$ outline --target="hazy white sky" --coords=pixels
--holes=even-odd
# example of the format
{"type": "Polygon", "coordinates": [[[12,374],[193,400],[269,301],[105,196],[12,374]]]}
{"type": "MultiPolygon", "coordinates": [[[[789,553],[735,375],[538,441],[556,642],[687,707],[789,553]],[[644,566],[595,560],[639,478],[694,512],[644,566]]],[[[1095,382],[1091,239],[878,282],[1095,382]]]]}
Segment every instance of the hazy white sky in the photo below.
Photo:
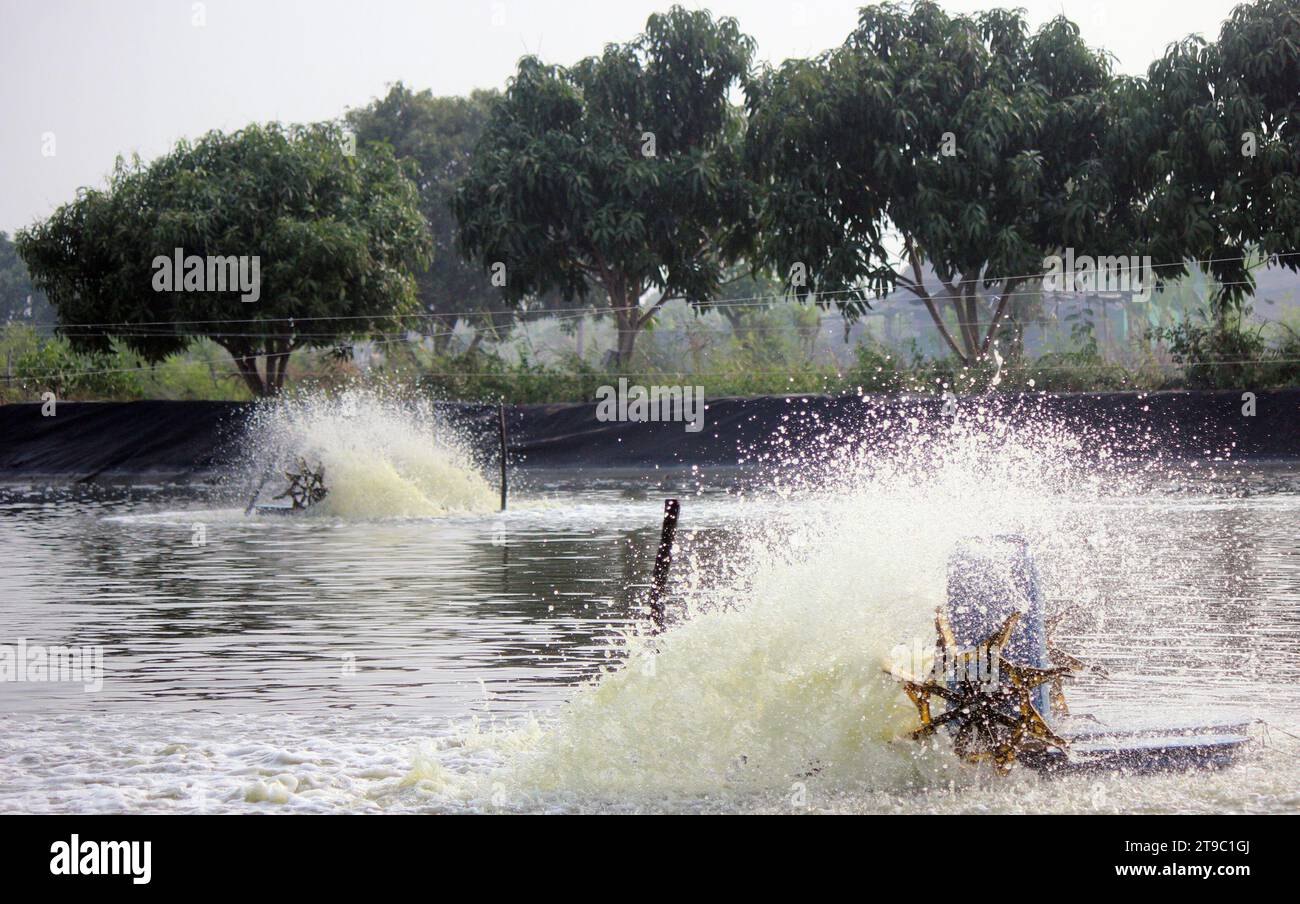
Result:
{"type": "MultiPolygon", "coordinates": [[[[5,63],[0,108],[0,228],[11,233],[73,197],[79,186],[101,184],[116,155],[137,152],[148,158],[165,152],[176,139],[267,120],[306,121],[332,118],[383,93],[394,80],[445,95],[504,85],[520,55],[529,51],[560,64],[597,52],[605,42],[633,38],[651,12],[668,8],[669,0],[205,0],[0,0],[0,59],[5,63]]],[[[1116,54],[1122,71],[1138,74],[1170,42],[1194,32],[1213,37],[1236,0],[945,0],[950,11],[971,11],[1000,5],[1025,7],[1034,26],[1062,11],[1079,24],[1087,40],[1116,54]]],[[[759,45],[759,58],[774,61],[818,52],[841,42],[853,26],[861,0],[714,0],[683,4],[735,17],[759,45]]]]}

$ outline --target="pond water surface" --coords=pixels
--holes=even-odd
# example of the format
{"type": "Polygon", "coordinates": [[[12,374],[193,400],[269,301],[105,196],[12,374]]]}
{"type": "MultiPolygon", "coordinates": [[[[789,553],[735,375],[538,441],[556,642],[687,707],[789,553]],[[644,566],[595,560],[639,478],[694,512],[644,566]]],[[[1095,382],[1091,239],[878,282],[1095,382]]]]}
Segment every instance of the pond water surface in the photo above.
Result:
{"type": "Polygon", "coordinates": [[[1238,767],[1183,775],[1042,779],[1022,769],[1008,778],[966,774],[953,760],[916,759],[902,733],[915,717],[880,672],[882,651],[926,635],[944,547],[897,536],[911,518],[928,538],[944,532],[915,496],[891,500],[870,491],[797,492],[742,481],[731,471],[529,473],[511,511],[424,517],[251,517],[204,487],[7,485],[0,490],[0,642],[103,648],[102,688],[72,682],[0,681],[0,811],[750,811],[1300,811],[1300,472],[1289,462],[1142,474],[1121,494],[1074,486],[1027,505],[1016,516],[1033,540],[1053,608],[1066,610],[1060,644],[1111,676],[1082,676],[1069,693],[1072,705],[1115,723],[1256,718],[1255,744],[1238,767]],[[675,626],[651,649],[660,665],[646,669],[644,640],[626,641],[638,625],[664,497],[684,499],[673,590],[675,626]]]}

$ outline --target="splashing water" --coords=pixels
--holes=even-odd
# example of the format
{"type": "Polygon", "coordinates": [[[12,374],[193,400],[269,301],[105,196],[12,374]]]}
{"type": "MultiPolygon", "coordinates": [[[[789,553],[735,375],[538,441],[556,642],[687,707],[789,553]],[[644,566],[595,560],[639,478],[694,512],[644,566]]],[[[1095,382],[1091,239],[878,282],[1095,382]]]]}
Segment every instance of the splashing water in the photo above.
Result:
{"type": "Polygon", "coordinates": [[[319,395],[275,402],[256,411],[246,430],[253,451],[247,455],[244,470],[256,480],[269,462],[279,462],[279,471],[300,456],[311,465],[323,464],[329,495],[310,512],[346,519],[425,516],[494,511],[498,498],[476,467],[470,448],[449,424],[435,415],[429,402],[388,398],[371,391],[351,390],[336,396],[319,395]]]}
{"type": "MultiPolygon", "coordinates": [[[[151,514],[146,503],[99,523],[76,512],[23,522],[1,570],[20,596],[44,603],[118,584],[132,589],[92,608],[109,633],[128,618],[153,649],[222,680],[217,698],[184,697],[175,711],[150,704],[179,694],[144,668],[92,705],[73,693],[56,719],[39,699],[23,727],[0,738],[0,804],[29,809],[239,811],[251,809],[477,811],[868,811],[1295,811],[1300,783],[1291,738],[1300,732],[1294,649],[1296,477],[1293,470],[1160,458],[1158,444],[1122,465],[1133,432],[1074,428],[1021,412],[905,417],[868,432],[825,430],[795,402],[775,448],[751,453],[770,466],[758,492],[727,473],[685,504],[672,575],[671,629],[659,637],[630,636],[607,648],[610,669],[574,692],[568,678],[587,671],[626,609],[616,585],[637,571],[614,546],[653,513],[639,480],[613,501],[577,471],[558,481],[567,502],[543,518],[523,507],[509,516],[511,545],[497,549],[473,516],[437,525],[299,523],[300,530],[276,531],[244,518],[213,547],[154,553],[158,541],[190,536],[193,511],[151,514]],[[1107,724],[1132,727],[1142,716],[1206,724],[1224,706],[1277,724],[1276,750],[1265,737],[1231,770],[1166,776],[1041,777],[1027,769],[998,779],[906,738],[916,712],[881,671],[902,650],[933,645],[932,610],[944,599],[948,552],[964,537],[1021,532],[1035,552],[1050,613],[1085,603],[1064,625],[1064,648],[1110,670],[1108,681],[1084,674],[1069,692],[1077,713],[1093,712],[1107,724]],[[283,638],[295,674],[267,676],[259,637],[283,638]],[[176,636],[175,599],[200,603],[196,640],[176,636]],[[263,602],[268,621],[230,633],[225,613],[263,602]],[[349,677],[334,659],[354,652],[363,669],[349,677]],[[113,548],[122,555],[70,557],[61,550],[113,548]],[[173,587],[177,551],[194,581],[173,587]],[[280,603],[309,595],[322,603],[310,609],[280,603]],[[285,550],[303,552],[276,581],[285,550]],[[436,606],[457,593],[476,608],[436,606]],[[61,596],[45,577],[61,566],[61,596]],[[484,713],[485,725],[459,724],[471,712],[484,713]],[[889,437],[862,450],[862,437],[889,437]]],[[[265,448],[322,437],[316,448],[387,458],[385,419],[431,443],[436,423],[405,404],[367,401],[264,415],[265,448]]],[[[69,606],[0,612],[13,636],[31,636],[69,606]]],[[[637,544],[652,555],[653,535],[637,544]]]]}
{"type": "MultiPolygon", "coordinates": [[[[1090,450],[1067,430],[1047,422],[1023,423],[982,415],[939,428],[912,419],[895,425],[889,446],[857,451],[841,437],[824,436],[822,450],[784,448],[772,475],[785,514],[755,521],[722,579],[700,573],[685,562],[686,618],[658,637],[628,636],[622,663],[582,690],[541,728],[476,742],[510,754],[490,780],[529,800],[574,794],[620,800],[686,795],[797,793],[804,783],[888,793],[974,781],[948,750],[920,747],[905,736],[916,724],[916,711],[884,671],[903,648],[932,647],[934,611],[945,600],[947,556],[960,539],[1011,531],[1023,535],[1071,593],[1082,593],[1097,569],[1133,567],[1117,548],[1107,548],[1104,567],[1088,535],[1097,529],[1088,508],[1100,496],[1133,493],[1123,470],[1108,463],[1105,449],[1090,450]]],[[[418,761],[410,781],[444,792],[448,778],[427,757],[418,761]]]]}

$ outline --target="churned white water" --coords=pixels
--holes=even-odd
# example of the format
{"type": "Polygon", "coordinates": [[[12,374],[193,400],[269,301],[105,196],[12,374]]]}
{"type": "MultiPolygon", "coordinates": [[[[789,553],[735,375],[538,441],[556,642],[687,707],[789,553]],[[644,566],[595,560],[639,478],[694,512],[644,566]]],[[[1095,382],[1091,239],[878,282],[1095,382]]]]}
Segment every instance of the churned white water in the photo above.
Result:
{"type": "Polygon", "coordinates": [[[371,391],[351,390],[336,396],[318,395],[270,403],[256,414],[245,433],[250,441],[244,479],[253,479],[268,462],[278,463],[277,472],[294,468],[299,459],[311,467],[323,467],[329,492],[316,514],[352,519],[441,515],[450,513],[494,511],[500,498],[482,476],[469,448],[449,423],[437,418],[428,402],[384,397],[371,391]]]}
{"type": "Polygon", "coordinates": [[[3,633],[101,639],[111,671],[99,696],[0,685],[0,706],[16,713],[0,744],[0,810],[361,811],[1289,812],[1300,808],[1299,574],[1294,526],[1300,510],[1300,479],[1292,466],[1238,466],[1229,461],[1114,463],[1105,443],[1047,422],[1013,425],[988,415],[940,425],[900,421],[890,447],[856,451],[843,436],[773,450],[760,480],[725,471],[670,472],[639,480],[591,472],[527,477],[519,510],[499,514],[464,445],[429,453],[435,426],[395,408],[356,414],[328,403],[279,419],[274,432],[320,455],[333,488],[371,460],[392,465],[357,494],[343,488],[327,517],[269,525],[234,518],[214,524],[205,547],[186,546],[201,498],[188,505],[166,490],[142,499],[60,497],[15,491],[4,501],[0,557],[26,555],[3,579],[15,602],[0,610],[3,633]],[[884,670],[898,648],[933,644],[933,610],[944,600],[947,557],[960,539],[999,533],[1022,534],[1035,552],[1051,610],[1064,611],[1062,646],[1109,669],[1110,679],[1084,675],[1069,691],[1073,706],[1115,724],[1257,718],[1256,742],[1241,764],[1223,771],[1046,779],[1022,769],[1002,779],[909,740],[917,714],[884,670]],[[652,638],[643,632],[642,595],[664,495],[683,498],[668,631],[652,638]],[[104,551],[82,575],[67,548],[104,551]]]}

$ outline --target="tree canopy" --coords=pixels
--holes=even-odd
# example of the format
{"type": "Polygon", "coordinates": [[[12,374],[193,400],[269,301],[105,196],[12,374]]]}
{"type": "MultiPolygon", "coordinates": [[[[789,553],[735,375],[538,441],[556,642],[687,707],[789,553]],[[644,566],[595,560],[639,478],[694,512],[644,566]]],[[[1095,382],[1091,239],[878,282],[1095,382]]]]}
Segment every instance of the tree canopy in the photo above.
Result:
{"type": "Polygon", "coordinates": [[[1116,76],[1107,53],[1087,46],[1075,25],[1061,15],[1031,31],[1022,10],[951,14],[931,0],[866,5],[844,43],[813,58],[752,70],[753,43],[734,20],[676,6],[648,18],[642,34],[565,68],[525,55],[505,91],[442,98],[395,83],[385,96],[345,115],[357,152],[337,125],[251,127],[230,135],[212,133],[149,164],[118,161],[105,190],[88,190],[16,239],[32,281],[0,233],[0,315],[11,318],[48,294],[75,349],[102,351],[119,341],[154,361],[204,334],[225,346],[254,393],[279,392],[290,352],[399,328],[401,316],[419,312],[440,352],[459,317],[498,336],[514,318],[577,302],[607,309],[618,327],[613,363],[628,366],[639,334],[672,298],[705,308],[748,274],[751,294],[777,273],[786,293],[858,316],[878,297],[900,288],[922,306],[960,365],[977,367],[1040,299],[1036,286],[1053,255],[1152,261],[1165,281],[1202,266],[1216,280],[1219,323],[1253,291],[1252,268],[1271,260],[1300,271],[1300,0],[1255,0],[1235,8],[1214,42],[1195,37],[1173,44],[1140,78],[1116,76]],[[261,259],[261,299],[247,306],[220,290],[152,290],[151,261],[178,248],[199,256],[246,255],[261,259]]]}
{"type": "Polygon", "coordinates": [[[427,259],[429,240],[415,187],[386,147],[368,146],[351,155],[338,125],[252,125],[232,134],[212,132],[150,163],[118,161],[104,190],[85,190],[44,221],[18,234],[18,248],[34,279],[58,311],[62,331],[78,351],[107,351],[116,340],[153,362],[185,348],[195,336],[209,336],[230,353],[239,372],[255,395],[275,394],[282,388],[289,355],[297,348],[328,345],[393,326],[392,316],[415,308],[413,269],[427,259]],[[166,291],[157,291],[155,259],[171,257],[178,247],[188,256],[260,259],[259,300],[242,304],[240,295],[176,281],[166,291]],[[260,373],[256,359],[266,357],[260,373]]]}
{"type": "Polygon", "coordinates": [[[1103,162],[1111,82],[1108,58],[1084,46],[1076,26],[1059,16],[1031,35],[1021,12],[994,10],[971,16],[951,16],[931,1],[906,6],[892,3],[863,8],[858,26],[842,46],[812,60],[795,60],[765,75],[752,97],[748,158],[765,198],[760,222],[764,260],[786,276],[790,292],[840,306],[851,317],[868,307],[871,296],[901,286],[922,301],[954,355],[970,366],[986,356],[1012,296],[1042,272],[1044,257],[1067,245],[1082,249],[1117,241],[1129,218],[1103,162]]]}
{"type": "Polygon", "coordinates": [[[1300,265],[1300,146],[1300,3],[1295,0],[1261,0],[1235,7],[1215,43],[1193,36],[1170,46],[1163,57],[1149,67],[1142,102],[1148,117],[1141,125],[1145,129],[1143,185],[1147,192],[1143,232],[1154,259],[1170,262],[1186,261],[1211,273],[1221,284],[1220,314],[1239,306],[1254,284],[1249,268],[1252,248],[1294,271],[1300,265]]]}
{"type": "Polygon", "coordinates": [[[0,231],[0,323],[18,320],[33,323],[54,323],[54,314],[44,294],[33,285],[26,266],[19,256],[15,244],[4,231],[0,231]]]}
{"type": "Polygon", "coordinates": [[[467,97],[435,97],[430,90],[414,92],[398,81],[384,97],[347,114],[346,120],[360,144],[386,142],[400,160],[414,163],[412,174],[420,194],[420,210],[431,228],[432,252],[429,266],[416,272],[418,303],[431,322],[428,331],[439,350],[444,348],[460,313],[468,322],[498,330],[509,324],[511,315],[503,309],[501,296],[483,269],[466,260],[457,247],[458,228],[450,207],[452,197],[469,167],[469,160],[498,95],[495,91],[474,91],[467,97]]]}
{"type": "Polygon", "coordinates": [[[585,299],[593,287],[604,293],[618,326],[617,363],[629,363],[637,334],[669,297],[705,304],[717,291],[724,267],[748,241],[752,188],[741,168],[743,124],[728,95],[747,79],[753,44],[733,20],[675,7],[648,19],[644,33],[629,43],[608,45],[602,54],[565,69],[525,56],[490,120],[453,202],[464,252],[503,280],[502,294],[509,302],[555,290],[568,299],[585,299]],[[654,289],[659,300],[642,308],[640,299],[654,289]]]}

